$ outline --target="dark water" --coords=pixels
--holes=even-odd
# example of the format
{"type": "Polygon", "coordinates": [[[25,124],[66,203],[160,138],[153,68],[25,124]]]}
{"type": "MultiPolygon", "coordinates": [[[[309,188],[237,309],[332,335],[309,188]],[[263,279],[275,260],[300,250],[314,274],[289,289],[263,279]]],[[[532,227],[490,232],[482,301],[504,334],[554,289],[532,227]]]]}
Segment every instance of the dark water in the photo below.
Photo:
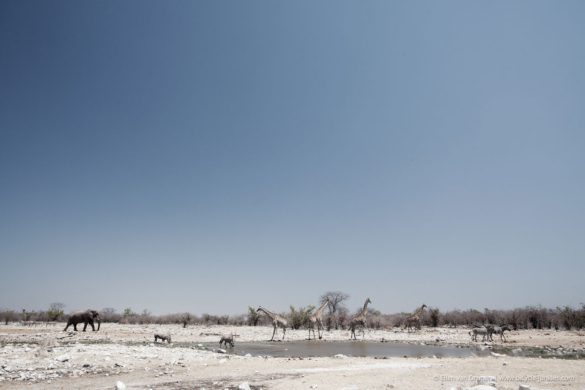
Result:
{"type": "MultiPolygon", "coordinates": [[[[250,354],[254,356],[290,357],[329,357],[339,354],[356,357],[433,357],[467,357],[484,354],[475,348],[460,348],[451,346],[414,345],[416,344],[371,342],[366,341],[348,342],[339,341],[333,342],[311,341],[294,341],[290,342],[237,342],[234,348],[228,348],[226,352],[241,355],[250,354]]],[[[208,349],[216,349],[217,345],[207,345],[208,349]]]]}

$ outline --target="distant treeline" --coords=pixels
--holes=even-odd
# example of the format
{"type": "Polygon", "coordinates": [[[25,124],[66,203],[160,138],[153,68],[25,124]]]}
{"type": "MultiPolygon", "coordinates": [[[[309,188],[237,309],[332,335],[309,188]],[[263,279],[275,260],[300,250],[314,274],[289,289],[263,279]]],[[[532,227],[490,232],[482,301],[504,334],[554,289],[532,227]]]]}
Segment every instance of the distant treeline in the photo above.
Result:
{"type": "MultiPolygon", "coordinates": [[[[585,303],[578,308],[568,306],[553,308],[546,308],[539,306],[531,306],[508,310],[476,309],[441,311],[437,308],[430,307],[426,310],[422,320],[424,326],[430,327],[445,326],[450,327],[469,326],[488,323],[497,324],[510,324],[516,329],[585,329],[585,303]]],[[[270,325],[269,319],[258,313],[250,306],[247,313],[233,316],[204,314],[180,313],[161,315],[152,315],[147,309],[138,314],[129,308],[119,312],[112,308],[104,308],[100,312],[102,322],[129,324],[180,324],[186,326],[195,324],[210,325],[224,325],[243,326],[270,325]]],[[[67,317],[63,310],[64,304],[52,304],[47,311],[30,311],[0,310],[0,323],[20,322],[31,325],[46,322],[64,321],[67,317]]],[[[368,318],[368,327],[376,329],[389,329],[402,326],[409,313],[385,314],[370,308],[368,318]]],[[[329,329],[347,329],[352,314],[339,301],[337,307],[324,314],[324,324],[329,329]]],[[[298,308],[291,306],[287,313],[279,313],[288,318],[290,326],[294,329],[303,328],[307,323],[315,308],[311,306],[298,308]]]]}

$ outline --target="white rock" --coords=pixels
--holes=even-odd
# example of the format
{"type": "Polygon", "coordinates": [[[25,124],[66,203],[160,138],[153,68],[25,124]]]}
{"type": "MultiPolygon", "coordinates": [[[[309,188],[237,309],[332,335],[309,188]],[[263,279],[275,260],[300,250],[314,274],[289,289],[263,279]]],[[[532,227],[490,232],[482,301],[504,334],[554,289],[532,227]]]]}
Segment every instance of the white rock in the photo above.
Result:
{"type": "Polygon", "coordinates": [[[250,386],[248,382],[244,382],[242,383],[238,386],[238,388],[240,390],[251,390],[250,386]]]}
{"type": "Polygon", "coordinates": [[[519,390],[530,390],[530,387],[527,385],[520,384],[519,386],[519,390]]]}
{"type": "Polygon", "coordinates": [[[64,355],[60,355],[54,359],[60,362],[66,362],[70,360],[70,356],[66,354],[64,355]]]}
{"type": "Polygon", "coordinates": [[[345,356],[347,355],[342,354],[337,354],[333,356],[336,358],[342,359],[347,357],[345,356]]]}
{"type": "Polygon", "coordinates": [[[115,387],[116,390],[126,390],[126,385],[121,381],[117,381],[115,387]]]}

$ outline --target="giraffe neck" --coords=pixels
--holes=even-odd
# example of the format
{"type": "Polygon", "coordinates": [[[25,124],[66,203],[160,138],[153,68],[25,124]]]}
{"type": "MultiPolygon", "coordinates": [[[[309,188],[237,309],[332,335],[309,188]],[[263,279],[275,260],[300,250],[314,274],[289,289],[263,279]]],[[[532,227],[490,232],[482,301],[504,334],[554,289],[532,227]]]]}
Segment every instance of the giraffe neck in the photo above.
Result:
{"type": "Polygon", "coordinates": [[[325,301],[318,309],[315,314],[318,316],[320,316],[325,307],[328,305],[329,301],[325,301]]]}
{"type": "Polygon", "coordinates": [[[257,310],[262,311],[272,319],[274,320],[276,318],[276,314],[273,313],[261,307],[257,310]]]}
{"type": "Polygon", "coordinates": [[[366,315],[364,314],[367,313],[367,307],[369,303],[369,302],[370,301],[366,300],[363,307],[362,311],[360,312],[360,316],[366,315]]]}

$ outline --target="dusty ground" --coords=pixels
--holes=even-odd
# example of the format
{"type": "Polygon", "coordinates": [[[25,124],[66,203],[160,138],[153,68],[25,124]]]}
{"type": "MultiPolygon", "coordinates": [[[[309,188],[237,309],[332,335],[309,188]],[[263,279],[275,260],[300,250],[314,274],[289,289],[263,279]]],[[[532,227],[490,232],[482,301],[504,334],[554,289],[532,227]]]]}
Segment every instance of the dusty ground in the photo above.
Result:
{"type": "MultiPolygon", "coordinates": [[[[517,331],[509,335],[510,342],[505,344],[512,350],[540,349],[556,354],[559,358],[531,358],[493,354],[487,357],[455,358],[394,358],[384,359],[344,357],[298,358],[270,358],[254,356],[235,356],[199,349],[193,343],[217,343],[221,334],[235,332],[237,343],[249,341],[267,341],[273,332],[271,327],[190,326],[185,329],[177,325],[129,325],[103,324],[100,332],[62,332],[64,324],[29,326],[0,324],[0,389],[73,389],[78,388],[113,389],[117,381],[123,381],[129,389],[217,389],[245,387],[246,382],[253,388],[287,389],[438,389],[465,388],[481,382],[495,382],[498,389],[518,389],[519,384],[528,384],[533,389],[585,389],[585,359],[562,359],[565,354],[585,352],[585,333],[562,331],[517,331]],[[171,333],[173,345],[153,344],[153,333],[171,333]]],[[[413,343],[471,345],[467,329],[438,328],[409,333],[397,330],[366,332],[366,341],[400,341],[413,343]]],[[[350,339],[347,331],[325,332],[327,342],[350,339]]],[[[305,340],[308,332],[288,330],[286,340],[305,340]]],[[[476,342],[486,348],[491,346],[476,342]]]]}

